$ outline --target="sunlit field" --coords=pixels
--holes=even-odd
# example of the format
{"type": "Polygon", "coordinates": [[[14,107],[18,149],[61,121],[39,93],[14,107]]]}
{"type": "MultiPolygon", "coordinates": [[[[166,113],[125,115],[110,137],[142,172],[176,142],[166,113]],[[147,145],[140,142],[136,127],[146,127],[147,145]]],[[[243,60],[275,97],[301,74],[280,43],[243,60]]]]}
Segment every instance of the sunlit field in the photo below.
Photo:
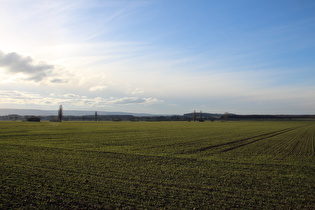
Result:
{"type": "Polygon", "coordinates": [[[130,209],[175,208],[182,209],[229,208],[298,209],[302,208],[311,209],[315,207],[315,121],[293,121],[233,122],[225,122],[63,122],[59,123],[47,122],[34,123],[26,122],[0,122],[0,209],[25,208],[37,208],[41,209],[62,208],[125,208],[130,209]]]}

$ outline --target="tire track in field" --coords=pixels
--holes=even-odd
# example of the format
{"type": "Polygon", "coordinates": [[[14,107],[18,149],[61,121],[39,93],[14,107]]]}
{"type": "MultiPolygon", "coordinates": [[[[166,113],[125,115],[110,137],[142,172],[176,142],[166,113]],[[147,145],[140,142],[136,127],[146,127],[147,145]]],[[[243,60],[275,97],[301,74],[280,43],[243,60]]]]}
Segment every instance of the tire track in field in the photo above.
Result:
{"type": "Polygon", "coordinates": [[[280,130],[267,133],[254,136],[246,138],[233,141],[215,145],[204,147],[197,149],[184,152],[181,154],[189,154],[206,151],[211,149],[218,148],[231,145],[230,146],[232,147],[225,149],[224,149],[219,152],[225,152],[233,150],[238,148],[244,146],[254,143],[258,141],[273,137],[279,135],[292,131],[300,127],[292,127],[290,128],[282,129],[280,130]]]}
{"type": "MultiPolygon", "coordinates": [[[[219,152],[227,152],[238,148],[241,147],[254,143],[258,141],[259,141],[269,138],[283,134],[294,130],[298,128],[287,128],[289,129],[285,129],[277,132],[271,133],[273,134],[269,133],[268,135],[263,135],[262,138],[259,138],[249,142],[238,145],[227,149],[222,150],[219,152]]],[[[251,139],[256,138],[254,137],[250,138],[248,139],[251,139]]]]}

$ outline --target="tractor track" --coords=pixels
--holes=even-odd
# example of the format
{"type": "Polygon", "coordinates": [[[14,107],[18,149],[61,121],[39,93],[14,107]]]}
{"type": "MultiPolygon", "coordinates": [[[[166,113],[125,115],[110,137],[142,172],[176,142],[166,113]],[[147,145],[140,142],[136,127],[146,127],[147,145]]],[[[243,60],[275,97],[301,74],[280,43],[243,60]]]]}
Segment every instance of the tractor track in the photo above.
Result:
{"type": "MultiPolygon", "coordinates": [[[[270,133],[266,135],[263,135],[262,138],[259,138],[249,142],[238,145],[227,149],[222,150],[221,152],[225,152],[233,150],[243,146],[245,146],[256,142],[259,141],[269,138],[276,136],[292,131],[296,129],[296,128],[292,129],[285,129],[281,131],[276,132],[272,134],[270,133]]],[[[247,139],[247,140],[255,138],[256,137],[254,137],[247,139]]]]}
{"type": "Polygon", "coordinates": [[[280,130],[267,133],[254,136],[246,138],[233,141],[225,143],[215,145],[204,147],[197,149],[184,152],[185,154],[189,154],[201,152],[205,151],[230,145],[232,147],[225,149],[224,149],[219,152],[227,152],[238,148],[244,146],[269,138],[283,134],[294,130],[301,127],[293,127],[289,128],[283,129],[280,130]]]}

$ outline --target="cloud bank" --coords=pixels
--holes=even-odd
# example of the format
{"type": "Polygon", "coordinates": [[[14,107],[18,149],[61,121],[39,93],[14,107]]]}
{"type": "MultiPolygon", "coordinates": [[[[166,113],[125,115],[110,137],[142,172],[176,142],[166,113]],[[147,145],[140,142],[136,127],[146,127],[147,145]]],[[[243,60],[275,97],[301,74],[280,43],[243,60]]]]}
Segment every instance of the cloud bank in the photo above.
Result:
{"type": "Polygon", "coordinates": [[[49,96],[44,96],[40,94],[29,93],[24,91],[19,91],[11,90],[13,91],[0,90],[1,104],[21,104],[26,105],[31,104],[44,105],[49,105],[56,106],[60,104],[67,104],[67,106],[76,107],[87,107],[91,108],[91,107],[95,108],[113,106],[123,106],[140,105],[144,105],[144,106],[152,104],[162,102],[156,98],[150,97],[116,97],[105,98],[103,97],[89,97],[70,93],[62,95],[58,95],[52,94],[49,96]]]}

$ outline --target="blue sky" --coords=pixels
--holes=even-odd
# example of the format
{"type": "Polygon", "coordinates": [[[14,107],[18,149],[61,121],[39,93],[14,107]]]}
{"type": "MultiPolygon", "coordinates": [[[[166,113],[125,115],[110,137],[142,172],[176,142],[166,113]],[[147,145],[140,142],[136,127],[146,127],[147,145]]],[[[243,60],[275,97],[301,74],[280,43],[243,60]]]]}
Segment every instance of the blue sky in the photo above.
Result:
{"type": "Polygon", "coordinates": [[[231,112],[241,114],[315,114],[315,2],[311,0],[293,0],[263,1],[241,0],[220,1],[202,0],[140,0],[128,1],[92,0],[64,1],[20,0],[1,0],[0,5],[0,108],[58,109],[61,103],[65,109],[108,111],[119,111],[160,114],[183,114],[194,110],[215,113],[231,112]]]}

